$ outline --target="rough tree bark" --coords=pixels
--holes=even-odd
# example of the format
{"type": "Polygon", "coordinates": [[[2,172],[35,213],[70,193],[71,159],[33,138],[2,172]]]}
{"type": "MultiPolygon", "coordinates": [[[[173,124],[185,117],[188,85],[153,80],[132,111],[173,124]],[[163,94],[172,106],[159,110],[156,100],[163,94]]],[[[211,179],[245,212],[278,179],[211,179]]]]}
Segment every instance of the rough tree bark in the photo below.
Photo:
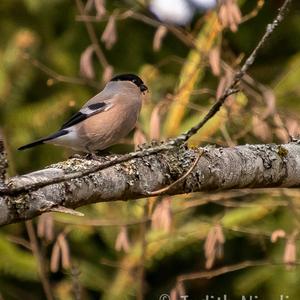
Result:
{"type": "MultiPolygon", "coordinates": [[[[52,184],[33,190],[21,193],[0,193],[0,225],[26,220],[48,211],[54,211],[62,207],[73,209],[91,203],[120,200],[136,199],[147,197],[149,192],[171,184],[184,175],[197,157],[198,149],[187,149],[183,147],[131,160],[85,176],[63,182],[52,184]]],[[[283,145],[268,144],[264,145],[247,145],[230,148],[222,148],[206,147],[202,156],[192,172],[183,180],[168,190],[167,194],[171,195],[202,191],[214,191],[238,188],[296,187],[300,185],[300,143],[295,142],[283,145]]],[[[74,172],[79,172],[116,157],[117,156],[102,157],[99,161],[74,158],[50,166],[42,170],[24,175],[10,178],[7,187],[12,190],[24,186],[33,185],[38,182],[51,178],[56,178],[74,172]]]]}

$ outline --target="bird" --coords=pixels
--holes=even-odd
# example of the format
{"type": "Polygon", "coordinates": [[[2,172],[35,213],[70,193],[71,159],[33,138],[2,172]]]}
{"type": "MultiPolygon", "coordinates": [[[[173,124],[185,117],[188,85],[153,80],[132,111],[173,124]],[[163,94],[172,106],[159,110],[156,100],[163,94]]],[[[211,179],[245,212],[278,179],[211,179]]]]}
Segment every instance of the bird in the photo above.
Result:
{"type": "Polygon", "coordinates": [[[114,77],[107,83],[102,91],[93,97],[84,104],[81,109],[62,125],[58,131],[48,136],[42,138],[18,148],[18,150],[23,150],[34,147],[41,144],[52,144],[91,154],[101,151],[117,143],[120,139],[124,137],[135,127],[142,105],[142,97],[148,89],[140,77],[133,74],[122,74],[114,77]]]}

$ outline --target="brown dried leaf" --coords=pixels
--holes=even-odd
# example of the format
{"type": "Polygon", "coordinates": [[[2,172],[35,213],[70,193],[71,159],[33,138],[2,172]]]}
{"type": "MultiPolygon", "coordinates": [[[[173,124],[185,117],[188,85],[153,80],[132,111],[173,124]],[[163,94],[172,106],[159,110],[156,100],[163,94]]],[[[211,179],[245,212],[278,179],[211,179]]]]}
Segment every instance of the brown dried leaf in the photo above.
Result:
{"type": "Polygon", "coordinates": [[[138,145],[139,145],[143,144],[147,142],[147,140],[143,132],[138,128],[135,129],[137,130],[135,130],[133,138],[135,149],[136,150],[138,149],[138,145]]]}
{"type": "Polygon", "coordinates": [[[272,138],[272,134],[271,130],[269,126],[265,121],[260,119],[258,116],[254,115],[252,118],[252,131],[255,136],[264,142],[267,142],[271,140],[272,138]]]}
{"type": "Polygon", "coordinates": [[[276,241],[280,238],[284,238],[286,236],[286,232],[285,231],[281,229],[276,229],[278,230],[273,231],[271,237],[271,242],[273,243],[278,242],[276,241]]]}
{"type": "Polygon", "coordinates": [[[103,17],[106,13],[105,2],[105,0],[94,0],[94,3],[97,14],[97,16],[99,19],[103,17]]]}
{"type": "Polygon", "coordinates": [[[172,220],[172,216],[170,198],[165,198],[159,203],[158,203],[153,212],[152,217],[152,221],[151,225],[152,229],[157,229],[162,230],[166,232],[170,232],[171,230],[172,220]]]}
{"type": "Polygon", "coordinates": [[[105,67],[102,77],[103,82],[105,83],[109,82],[113,75],[114,70],[112,66],[110,65],[109,65],[105,67]]]}
{"type": "Polygon", "coordinates": [[[153,50],[155,51],[159,51],[161,47],[162,42],[168,31],[166,26],[162,25],[160,25],[157,29],[154,36],[153,41],[153,50]]]}
{"type": "Polygon", "coordinates": [[[285,129],[283,128],[276,128],[274,132],[275,132],[275,134],[279,140],[283,143],[287,143],[289,140],[289,135],[285,129]]]}
{"type": "Polygon", "coordinates": [[[236,24],[235,19],[233,14],[233,10],[234,4],[232,2],[228,2],[227,7],[227,15],[229,23],[229,27],[232,32],[236,32],[237,30],[237,22],[236,24]]]}
{"type": "Polygon", "coordinates": [[[184,297],[182,296],[187,295],[183,282],[179,282],[176,287],[177,291],[179,295],[179,296],[184,297]]]}
{"type": "Polygon", "coordinates": [[[274,115],[276,108],[276,100],[274,92],[270,89],[267,89],[263,91],[263,96],[266,102],[267,106],[266,110],[265,111],[262,116],[262,119],[264,119],[270,116],[270,115],[274,115]]]}
{"type": "Polygon", "coordinates": [[[231,13],[233,17],[234,21],[236,24],[237,25],[241,23],[242,19],[242,15],[240,10],[239,7],[236,2],[233,2],[231,6],[231,13]]]}
{"type": "Polygon", "coordinates": [[[220,224],[217,224],[212,227],[208,233],[207,237],[204,244],[204,251],[206,259],[205,267],[208,269],[212,268],[213,265],[216,259],[216,258],[220,258],[223,257],[223,246],[225,242],[225,237],[224,237],[222,228],[220,224]]]}
{"type": "Polygon", "coordinates": [[[45,214],[48,215],[46,219],[46,220],[45,237],[46,241],[50,242],[54,240],[54,222],[52,214],[48,213],[50,214],[45,214]]]}
{"type": "Polygon", "coordinates": [[[115,245],[115,249],[118,251],[119,251],[123,250],[124,252],[128,253],[131,247],[129,240],[128,235],[127,227],[123,226],[122,226],[120,231],[116,239],[115,245]]]}
{"type": "Polygon", "coordinates": [[[85,5],[84,10],[86,12],[90,12],[93,6],[94,2],[94,0],[88,0],[85,5]]]}
{"type": "Polygon", "coordinates": [[[105,44],[105,47],[110,50],[117,40],[116,22],[115,17],[116,16],[112,15],[110,16],[105,29],[101,37],[101,42],[102,40],[105,44]]]}
{"type": "Polygon", "coordinates": [[[53,241],[54,237],[54,230],[53,219],[52,214],[48,213],[44,213],[46,214],[41,215],[38,220],[37,231],[38,237],[43,238],[48,242],[53,241]]]}
{"type": "Polygon", "coordinates": [[[210,269],[212,267],[215,260],[215,253],[216,237],[214,227],[212,227],[208,233],[204,245],[204,251],[206,259],[205,267],[206,269],[210,269]]]}
{"type": "Polygon", "coordinates": [[[47,214],[43,214],[38,217],[37,228],[37,234],[39,238],[43,238],[45,235],[45,225],[46,227],[45,220],[46,217],[44,216],[47,214]]]}
{"type": "Polygon", "coordinates": [[[289,133],[279,114],[277,113],[275,113],[273,117],[273,121],[274,123],[277,127],[275,130],[276,137],[277,136],[280,140],[281,142],[286,143],[289,141],[289,133]]]}
{"type": "Polygon", "coordinates": [[[220,51],[219,47],[214,47],[209,53],[209,62],[212,72],[215,76],[219,76],[221,72],[220,57],[220,51]]]}
{"type": "Polygon", "coordinates": [[[58,241],[56,241],[53,247],[50,262],[50,268],[51,272],[55,273],[56,272],[59,270],[60,252],[60,247],[58,243],[58,241]]]}
{"type": "Polygon", "coordinates": [[[71,262],[70,255],[69,246],[66,239],[65,234],[61,234],[58,236],[58,240],[57,240],[61,251],[61,255],[62,265],[64,269],[70,269],[71,267],[71,262]]]}
{"type": "Polygon", "coordinates": [[[220,22],[223,28],[229,27],[231,31],[235,32],[237,30],[242,18],[241,12],[235,0],[224,0],[220,6],[218,15],[219,17],[220,22]]]}
{"type": "Polygon", "coordinates": [[[293,237],[289,237],[286,242],[285,249],[284,253],[283,260],[285,264],[294,264],[296,261],[296,247],[295,240],[293,237]]]}
{"type": "Polygon", "coordinates": [[[216,93],[216,99],[219,99],[222,95],[227,85],[227,80],[225,76],[222,76],[219,81],[219,82],[216,93]]]}
{"type": "Polygon", "coordinates": [[[221,223],[220,225],[219,223],[215,225],[215,230],[217,243],[218,241],[220,244],[224,244],[225,242],[225,238],[223,233],[223,229],[221,225],[221,223]]]}
{"type": "Polygon", "coordinates": [[[170,295],[169,298],[166,294],[167,297],[164,299],[176,300],[179,298],[177,297],[178,295],[176,287],[175,287],[170,291],[170,295]]]}
{"type": "Polygon", "coordinates": [[[300,133],[300,130],[299,121],[295,119],[289,118],[287,118],[286,123],[286,127],[290,136],[295,137],[299,137],[300,133]]]}
{"type": "Polygon", "coordinates": [[[159,140],[160,138],[160,128],[161,124],[160,113],[160,106],[159,104],[155,106],[152,112],[150,122],[150,133],[149,131],[150,140],[159,140]]]}
{"type": "Polygon", "coordinates": [[[229,22],[227,14],[227,9],[225,4],[222,4],[220,7],[218,14],[219,20],[223,28],[226,28],[229,24],[229,22]]]}
{"type": "Polygon", "coordinates": [[[93,66],[92,58],[94,50],[94,46],[92,45],[88,46],[82,54],[80,60],[80,71],[81,75],[87,78],[92,79],[95,77],[95,74],[93,66]]]}

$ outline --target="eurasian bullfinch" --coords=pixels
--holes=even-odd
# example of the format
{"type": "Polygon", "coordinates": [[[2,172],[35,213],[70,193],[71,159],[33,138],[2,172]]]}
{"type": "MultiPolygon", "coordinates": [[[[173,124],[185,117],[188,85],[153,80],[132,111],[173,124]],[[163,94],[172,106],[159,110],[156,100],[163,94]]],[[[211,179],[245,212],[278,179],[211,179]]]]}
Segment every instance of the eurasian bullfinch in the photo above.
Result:
{"type": "Polygon", "coordinates": [[[142,104],[142,94],[148,90],[146,86],[138,76],[131,74],[124,74],[113,77],[108,83],[102,91],[92,98],[55,133],[23,146],[17,150],[22,150],[46,143],[62,146],[89,153],[105,149],[110,146],[116,144],[120,139],[124,137],[135,127],[140,111],[142,104]]]}

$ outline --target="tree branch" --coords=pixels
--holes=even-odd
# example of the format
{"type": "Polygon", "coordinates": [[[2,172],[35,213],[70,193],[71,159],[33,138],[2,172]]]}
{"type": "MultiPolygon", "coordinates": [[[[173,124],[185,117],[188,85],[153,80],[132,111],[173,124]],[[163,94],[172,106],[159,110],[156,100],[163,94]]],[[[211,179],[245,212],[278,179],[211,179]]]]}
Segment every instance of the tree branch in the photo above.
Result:
{"type": "MultiPolygon", "coordinates": [[[[52,211],[61,206],[72,209],[92,203],[143,198],[147,196],[150,191],[154,191],[175,182],[187,172],[197,157],[199,150],[193,150],[180,147],[145,157],[139,157],[81,177],[45,186],[33,191],[28,191],[18,195],[4,194],[0,195],[0,226],[29,219],[48,211],[52,211]]],[[[184,179],[167,191],[167,195],[204,191],[215,191],[239,188],[295,187],[300,186],[300,143],[291,143],[284,145],[248,145],[229,148],[215,148],[209,147],[201,148],[204,152],[193,171],[184,179]]],[[[24,186],[28,186],[54,178],[67,176],[72,174],[95,168],[107,161],[110,157],[102,157],[98,161],[74,158],[50,166],[42,170],[20,176],[12,177],[7,184],[12,189],[20,189],[24,186]]]]}

